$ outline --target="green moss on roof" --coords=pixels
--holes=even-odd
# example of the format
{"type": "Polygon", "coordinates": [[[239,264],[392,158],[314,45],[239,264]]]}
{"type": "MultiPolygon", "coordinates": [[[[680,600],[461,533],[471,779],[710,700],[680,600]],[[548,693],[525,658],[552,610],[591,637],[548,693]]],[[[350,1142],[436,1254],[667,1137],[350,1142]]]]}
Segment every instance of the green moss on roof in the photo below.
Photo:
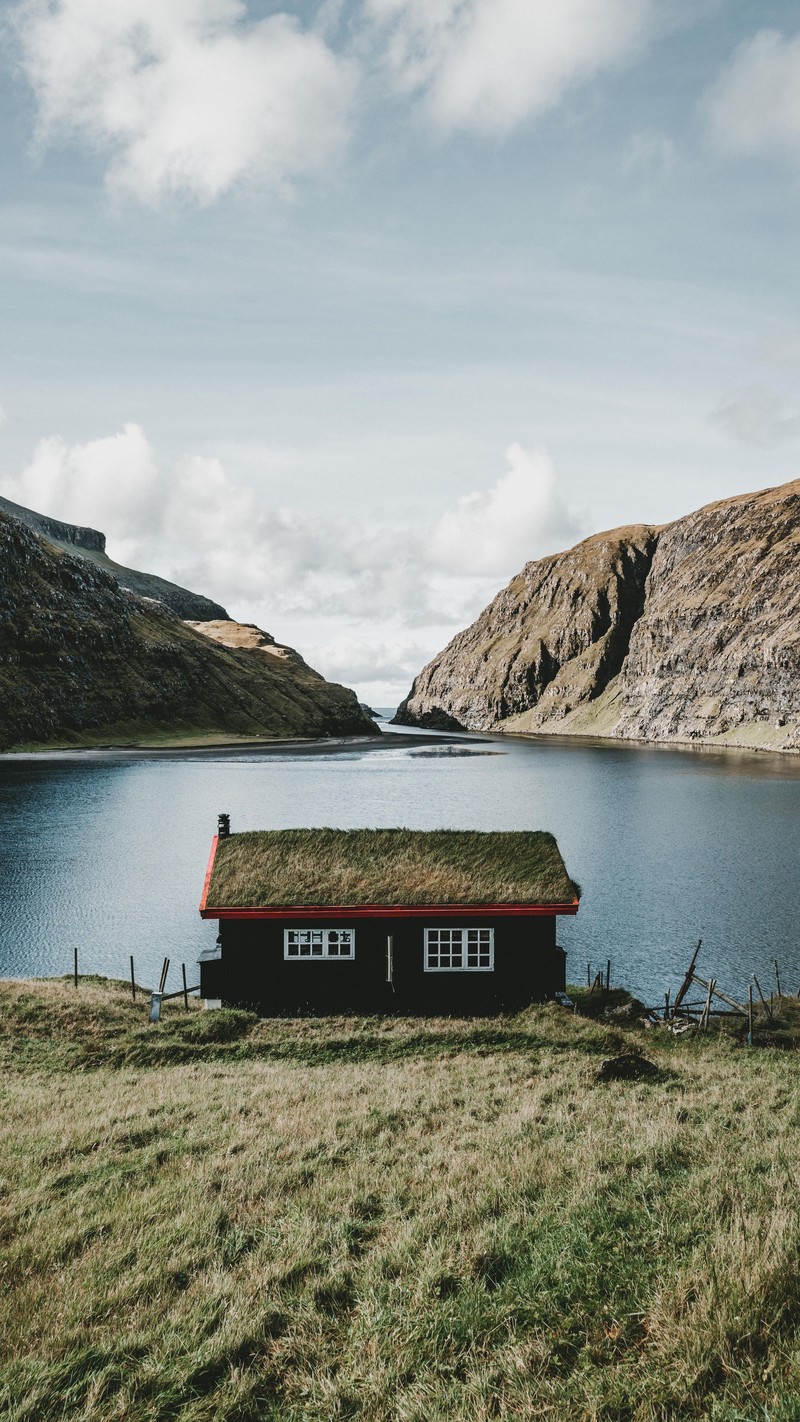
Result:
{"type": "Polygon", "coordinates": [[[571,902],[580,893],[576,884],[569,878],[554,837],[546,832],[415,831],[404,829],[356,830],[296,829],[235,834],[220,840],[208,891],[207,907],[238,907],[475,904],[542,904],[571,902]]]}

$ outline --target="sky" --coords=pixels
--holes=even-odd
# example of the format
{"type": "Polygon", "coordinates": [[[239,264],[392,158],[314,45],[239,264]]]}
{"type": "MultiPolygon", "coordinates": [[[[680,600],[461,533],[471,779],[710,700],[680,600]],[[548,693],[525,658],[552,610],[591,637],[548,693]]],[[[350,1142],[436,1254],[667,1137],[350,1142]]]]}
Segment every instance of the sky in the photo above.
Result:
{"type": "Polygon", "coordinates": [[[110,555],[218,598],[239,621],[254,621],[375,706],[396,705],[421,667],[530,559],[558,551],[599,530],[636,522],[663,523],[712,500],[796,478],[800,436],[800,11],[793,0],[307,0],[283,7],[260,0],[16,0],[2,8],[0,95],[0,493],[51,515],[105,530],[110,555]]]}

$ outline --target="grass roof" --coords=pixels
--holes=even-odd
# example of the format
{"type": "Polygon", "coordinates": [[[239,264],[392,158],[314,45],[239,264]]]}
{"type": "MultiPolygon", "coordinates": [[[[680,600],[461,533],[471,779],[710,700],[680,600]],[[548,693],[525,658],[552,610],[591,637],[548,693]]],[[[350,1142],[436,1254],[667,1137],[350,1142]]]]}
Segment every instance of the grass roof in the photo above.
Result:
{"type": "Polygon", "coordinates": [[[242,907],[398,905],[540,904],[572,902],[580,892],[569,876],[553,835],[542,831],[487,832],[450,830],[418,831],[405,829],[341,830],[324,828],[241,833],[220,839],[206,900],[208,907],[242,907]]]}

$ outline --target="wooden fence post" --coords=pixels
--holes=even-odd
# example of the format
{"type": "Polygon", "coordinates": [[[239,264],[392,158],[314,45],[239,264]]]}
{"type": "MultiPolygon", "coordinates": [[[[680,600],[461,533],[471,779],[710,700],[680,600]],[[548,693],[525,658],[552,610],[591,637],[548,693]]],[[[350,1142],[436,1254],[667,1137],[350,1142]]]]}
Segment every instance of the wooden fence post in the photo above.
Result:
{"type": "Polygon", "coordinates": [[[73,966],[74,986],[76,990],[78,987],[78,949],[75,945],[73,956],[73,966]]]}
{"type": "Polygon", "coordinates": [[[676,995],[673,1007],[674,1014],[675,1013],[686,995],[695,975],[695,966],[703,940],[699,938],[688,969],[681,987],[676,995]]]}
{"type": "Polygon", "coordinates": [[[188,1012],[189,1010],[188,991],[187,987],[186,970],[185,964],[183,962],[181,966],[182,970],[183,993],[185,1010],[188,1012]]]}
{"type": "Polygon", "coordinates": [[[772,1018],[772,1011],[765,999],[757,976],[753,974],[753,980],[766,1013],[772,1018]]]}
{"type": "Polygon", "coordinates": [[[753,1046],[753,989],[751,983],[748,989],[748,1024],[747,1045],[753,1046]]]}
{"type": "Polygon", "coordinates": [[[135,972],[133,955],[130,955],[130,973],[131,983],[132,999],[135,1004],[136,1001],[136,989],[135,972]]]}

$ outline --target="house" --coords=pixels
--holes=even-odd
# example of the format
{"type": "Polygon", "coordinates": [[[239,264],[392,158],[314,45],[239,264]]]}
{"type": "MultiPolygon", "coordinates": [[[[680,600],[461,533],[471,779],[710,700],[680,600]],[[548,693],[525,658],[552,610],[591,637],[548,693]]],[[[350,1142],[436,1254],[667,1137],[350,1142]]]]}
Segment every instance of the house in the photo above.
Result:
{"type": "Polygon", "coordinates": [[[532,1001],[546,999],[565,988],[565,953],[556,943],[556,917],[577,913],[580,892],[568,875],[554,837],[544,832],[293,829],[230,834],[228,816],[220,816],[220,834],[213,840],[200,909],[203,918],[219,921],[218,941],[200,957],[201,995],[209,1005],[243,1006],[265,1016],[331,1013],[469,1015],[519,1010],[532,1001]]]}

